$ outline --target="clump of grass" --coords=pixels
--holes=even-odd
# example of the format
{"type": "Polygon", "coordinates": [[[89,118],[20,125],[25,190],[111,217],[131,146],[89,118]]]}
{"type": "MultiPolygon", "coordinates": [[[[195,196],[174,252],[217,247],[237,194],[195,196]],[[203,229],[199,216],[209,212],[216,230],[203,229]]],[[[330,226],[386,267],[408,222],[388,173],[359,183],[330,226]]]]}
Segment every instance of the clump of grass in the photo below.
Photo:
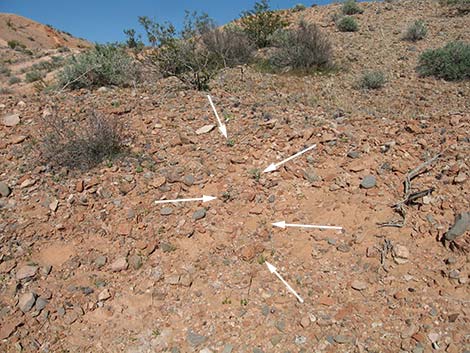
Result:
{"type": "Polygon", "coordinates": [[[340,18],[337,22],[337,28],[342,32],[355,32],[359,30],[359,27],[357,22],[354,17],[349,16],[345,16],[340,18]]]}
{"type": "Polygon", "coordinates": [[[42,79],[43,78],[43,74],[39,71],[35,70],[27,73],[26,72],[25,81],[29,83],[38,81],[42,79]]]}
{"type": "Polygon", "coordinates": [[[427,32],[427,28],[425,24],[422,20],[416,20],[415,22],[408,27],[403,37],[403,39],[410,41],[415,42],[422,39],[426,36],[427,32]]]}
{"type": "Polygon", "coordinates": [[[20,81],[22,80],[18,77],[14,76],[9,79],[9,84],[12,85],[18,83],[22,82],[20,81]]]}
{"type": "Polygon", "coordinates": [[[459,80],[470,79],[470,43],[455,41],[456,42],[451,42],[441,48],[435,49],[429,49],[423,52],[420,56],[417,68],[418,73],[422,76],[433,76],[450,81],[455,81],[459,80]]]}
{"type": "Polygon", "coordinates": [[[385,74],[381,71],[368,71],[363,73],[359,80],[358,85],[360,88],[367,89],[378,89],[382,87],[383,87],[386,82],[385,74]]]}
{"type": "Polygon", "coordinates": [[[92,168],[104,160],[112,158],[122,151],[123,147],[123,129],[120,122],[108,116],[93,111],[83,120],[78,121],[59,117],[56,113],[43,119],[41,123],[41,133],[42,139],[39,144],[39,148],[44,162],[53,166],[85,170],[92,168]]]}
{"type": "Polygon", "coordinates": [[[343,3],[342,8],[342,13],[345,15],[350,15],[359,14],[363,13],[363,11],[359,6],[355,0],[347,0],[343,3]]]}

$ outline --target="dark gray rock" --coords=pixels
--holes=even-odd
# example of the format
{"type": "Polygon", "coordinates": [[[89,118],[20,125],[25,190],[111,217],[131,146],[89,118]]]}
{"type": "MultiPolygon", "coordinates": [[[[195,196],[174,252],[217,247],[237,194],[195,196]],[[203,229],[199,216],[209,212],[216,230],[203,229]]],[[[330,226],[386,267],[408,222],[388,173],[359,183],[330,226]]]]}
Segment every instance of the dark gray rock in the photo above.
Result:
{"type": "Polygon", "coordinates": [[[372,175],[367,175],[369,176],[364,177],[360,185],[361,187],[365,189],[369,189],[375,187],[376,185],[376,177],[372,175]]]}
{"type": "Polygon", "coordinates": [[[160,212],[161,215],[166,216],[171,215],[173,213],[173,209],[169,207],[165,207],[161,209],[160,212]]]}
{"type": "Polygon", "coordinates": [[[356,159],[360,157],[360,152],[356,151],[349,151],[347,155],[349,158],[356,159]]]}
{"type": "Polygon", "coordinates": [[[448,230],[444,237],[445,241],[453,241],[457,238],[465,233],[470,227],[470,212],[465,212],[458,214],[455,219],[454,225],[448,230]]]}
{"type": "Polygon", "coordinates": [[[45,299],[41,297],[39,297],[36,301],[35,305],[35,309],[38,311],[39,311],[43,310],[48,303],[49,302],[45,299]]]}
{"type": "Polygon", "coordinates": [[[207,337],[200,335],[196,333],[192,330],[190,328],[187,333],[187,340],[189,344],[193,346],[197,346],[202,344],[207,341],[207,337]]]}
{"type": "Polygon", "coordinates": [[[183,183],[188,186],[192,186],[194,184],[195,180],[194,176],[192,175],[185,175],[183,179],[183,183]]]}
{"type": "Polygon", "coordinates": [[[36,295],[31,292],[29,292],[24,294],[19,298],[18,307],[23,313],[25,313],[31,310],[35,303],[36,299],[36,295]]]}
{"type": "Polygon", "coordinates": [[[204,208],[202,208],[194,212],[192,218],[195,220],[203,219],[206,215],[206,209],[204,208]]]}

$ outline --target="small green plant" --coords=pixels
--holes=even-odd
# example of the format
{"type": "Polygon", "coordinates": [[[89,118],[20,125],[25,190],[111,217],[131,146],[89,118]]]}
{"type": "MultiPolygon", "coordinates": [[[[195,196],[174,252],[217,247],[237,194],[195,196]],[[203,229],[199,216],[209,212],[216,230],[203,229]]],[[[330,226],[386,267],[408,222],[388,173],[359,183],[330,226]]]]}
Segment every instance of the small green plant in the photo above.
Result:
{"type": "Polygon", "coordinates": [[[152,336],[155,338],[159,336],[160,336],[161,333],[159,329],[156,329],[152,330],[152,336]]]}
{"type": "Polygon", "coordinates": [[[240,305],[243,306],[247,306],[248,304],[248,300],[246,299],[241,299],[240,301],[240,305]]]}
{"type": "Polygon", "coordinates": [[[8,46],[12,49],[21,50],[26,48],[26,46],[18,41],[16,40],[11,40],[7,42],[8,46]]]}
{"type": "Polygon", "coordinates": [[[42,79],[43,78],[43,74],[39,71],[35,70],[27,73],[26,72],[25,81],[29,83],[38,81],[42,79]]]}
{"type": "Polygon", "coordinates": [[[408,27],[404,35],[403,39],[406,40],[414,42],[422,39],[426,36],[427,32],[427,28],[425,24],[422,20],[417,20],[412,24],[408,27]]]}
{"type": "Polygon", "coordinates": [[[135,173],[142,173],[144,171],[142,166],[140,165],[137,166],[135,171],[137,172],[135,173]]]}
{"type": "Polygon", "coordinates": [[[266,262],[266,259],[264,255],[262,254],[260,254],[257,259],[258,264],[262,265],[263,264],[266,262]]]}
{"type": "Polygon", "coordinates": [[[229,139],[228,141],[227,139],[227,146],[232,147],[235,145],[235,141],[233,139],[229,139]]]}
{"type": "Polygon", "coordinates": [[[307,7],[303,4],[299,3],[294,6],[292,10],[295,12],[300,12],[305,10],[306,8],[307,7]]]}
{"type": "Polygon", "coordinates": [[[420,56],[417,68],[418,73],[422,76],[433,76],[450,81],[455,81],[459,80],[470,79],[470,43],[455,41],[456,42],[451,42],[441,48],[435,49],[429,49],[423,52],[420,56]]]}
{"type": "Polygon", "coordinates": [[[301,21],[297,27],[289,30],[279,30],[274,37],[273,43],[278,49],[273,51],[270,60],[273,67],[282,68],[288,67],[305,73],[317,69],[325,68],[331,66],[332,62],[332,47],[328,39],[315,24],[308,23],[301,21]]]}
{"type": "Polygon", "coordinates": [[[257,182],[259,182],[261,175],[261,171],[259,169],[255,168],[256,169],[251,169],[249,173],[250,173],[252,178],[257,182]]]}
{"type": "Polygon", "coordinates": [[[268,0],[262,0],[255,3],[254,8],[251,10],[243,12],[240,22],[243,29],[250,39],[255,43],[258,48],[263,48],[268,46],[271,44],[270,39],[271,35],[278,30],[286,26],[287,22],[283,18],[281,14],[270,9],[269,2],[268,0]]]}
{"type": "Polygon", "coordinates": [[[340,18],[337,22],[337,28],[342,32],[355,32],[359,30],[359,27],[354,17],[349,16],[345,16],[340,18]]]}
{"type": "Polygon", "coordinates": [[[347,0],[343,3],[342,8],[342,13],[345,15],[350,15],[359,14],[363,13],[363,10],[361,9],[356,1],[357,0],[347,0]]]}
{"type": "Polygon", "coordinates": [[[359,87],[365,89],[377,89],[382,88],[386,81],[385,76],[382,71],[368,71],[364,73],[363,74],[359,80],[359,87]]]}
{"type": "Polygon", "coordinates": [[[18,77],[14,76],[9,79],[9,84],[12,85],[18,83],[22,82],[20,81],[22,80],[18,77]]]}
{"type": "Polygon", "coordinates": [[[227,297],[222,301],[223,306],[224,305],[231,304],[231,299],[227,297]]]}
{"type": "Polygon", "coordinates": [[[124,86],[128,86],[135,77],[137,73],[134,62],[122,47],[114,44],[107,44],[103,45],[97,44],[94,48],[71,58],[63,69],[58,75],[59,85],[74,89],[104,86],[109,85],[124,86]]]}

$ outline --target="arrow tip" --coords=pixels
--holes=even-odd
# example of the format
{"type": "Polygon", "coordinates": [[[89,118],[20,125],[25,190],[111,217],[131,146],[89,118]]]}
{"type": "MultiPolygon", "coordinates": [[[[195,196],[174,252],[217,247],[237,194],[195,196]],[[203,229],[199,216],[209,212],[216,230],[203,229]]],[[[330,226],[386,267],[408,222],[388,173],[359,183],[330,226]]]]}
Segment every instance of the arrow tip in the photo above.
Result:
{"type": "Polygon", "coordinates": [[[226,126],[227,125],[223,124],[221,125],[220,125],[219,129],[223,136],[227,139],[228,139],[227,131],[226,126]]]}
{"type": "Polygon", "coordinates": [[[263,169],[263,173],[271,172],[278,169],[277,168],[277,167],[274,163],[270,165],[264,170],[263,169]]]}
{"type": "Polygon", "coordinates": [[[267,266],[269,271],[272,273],[273,273],[277,270],[275,266],[274,266],[268,262],[267,261],[265,262],[267,266]]]}
{"type": "Polygon", "coordinates": [[[272,223],[273,226],[285,229],[286,228],[286,224],[285,221],[280,221],[278,222],[272,223]]]}
{"type": "Polygon", "coordinates": [[[217,197],[203,195],[202,201],[205,202],[211,201],[217,199],[217,197]]]}

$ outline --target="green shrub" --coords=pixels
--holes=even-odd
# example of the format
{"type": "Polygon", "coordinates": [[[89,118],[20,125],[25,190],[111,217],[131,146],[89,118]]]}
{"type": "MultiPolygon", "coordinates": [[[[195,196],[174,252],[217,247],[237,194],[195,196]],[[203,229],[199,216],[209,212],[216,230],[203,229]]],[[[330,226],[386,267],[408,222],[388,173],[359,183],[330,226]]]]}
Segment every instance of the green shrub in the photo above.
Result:
{"type": "Polygon", "coordinates": [[[9,79],[9,84],[11,85],[21,82],[21,79],[18,77],[14,76],[9,79]]]}
{"type": "Polygon", "coordinates": [[[2,65],[1,67],[0,65],[0,74],[4,75],[8,77],[11,75],[11,69],[7,67],[2,65]]]}
{"type": "Polygon", "coordinates": [[[418,20],[409,26],[403,38],[406,40],[414,42],[422,39],[426,36],[427,32],[427,28],[425,24],[422,20],[418,20]]]}
{"type": "Polygon", "coordinates": [[[42,79],[43,78],[43,74],[39,71],[35,70],[33,71],[27,72],[25,77],[25,81],[29,83],[38,81],[42,79]]]}
{"type": "Polygon", "coordinates": [[[364,73],[363,74],[359,80],[359,87],[365,89],[377,89],[383,87],[386,81],[385,75],[380,71],[368,71],[364,73]]]}
{"type": "Polygon", "coordinates": [[[315,24],[312,24],[301,21],[298,27],[287,30],[279,30],[275,35],[273,40],[274,44],[277,48],[273,53],[270,59],[271,64],[276,68],[290,67],[293,69],[307,72],[313,69],[327,67],[331,65],[332,59],[332,48],[328,39],[315,24]]]}
{"type": "Polygon", "coordinates": [[[359,14],[363,13],[363,11],[359,6],[355,0],[347,0],[343,3],[342,8],[342,13],[345,15],[350,15],[359,14]]]}
{"type": "Polygon", "coordinates": [[[59,117],[55,114],[44,118],[40,125],[40,132],[42,138],[39,143],[39,148],[42,160],[46,163],[60,167],[66,167],[72,169],[89,169],[98,164],[103,160],[112,158],[123,149],[123,129],[121,123],[117,120],[107,116],[99,114],[93,111],[83,120],[75,120],[59,117]]]}
{"type": "Polygon", "coordinates": [[[137,73],[132,58],[128,55],[124,49],[114,44],[101,45],[97,44],[94,48],[71,58],[66,65],[58,75],[59,84],[74,89],[89,87],[94,87],[107,85],[126,86],[134,79],[137,73]]]}
{"type": "Polygon", "coordinates": [[[300,12],[305,10],[306,8],[307,7],[303,4],[301,4],[299,3],[294,6],[292,10],[295,12],[300,12]]]}
{"type": "Polygon", "coordinates": [[[348,16],[344,16],[337,21],[337,25],[338,29],[342,32],[355,32],[359,30],[359,27],[355,18],[348,16]]]}
{"type": "Polygon", "coordinates": [[[256,2],[252,10],[243,12],[240,22],[243,29],[248,36],[256,45],[259,48],[267,47],[271,44],[269,39],[273,33],[287,25],[287,22],[282,17],[280,13],[270,10],[269,4],[268,0],[261,0],[260,2],[256,2]]]}
{"type": "Polygon", "coordinates": [[[470,0],[440,0],[441,5],[470,5],[470,0]]]}
{"type": "Polygon", "coordinates": [[[417,68],[418,73],[423,76],[433,76],[451,81],[469,79],[470,77],[470,43],[457,41],[449,43],[442,48],[434,49],[428,49],[421,54],[417,68]]]}
{"type": "Polygon", "coordinates": [[[12,49],[20,49],[20,50],[25,48],[25,45],[16,40],[11,40],[7,42],[8,46],[12,49]]]}

